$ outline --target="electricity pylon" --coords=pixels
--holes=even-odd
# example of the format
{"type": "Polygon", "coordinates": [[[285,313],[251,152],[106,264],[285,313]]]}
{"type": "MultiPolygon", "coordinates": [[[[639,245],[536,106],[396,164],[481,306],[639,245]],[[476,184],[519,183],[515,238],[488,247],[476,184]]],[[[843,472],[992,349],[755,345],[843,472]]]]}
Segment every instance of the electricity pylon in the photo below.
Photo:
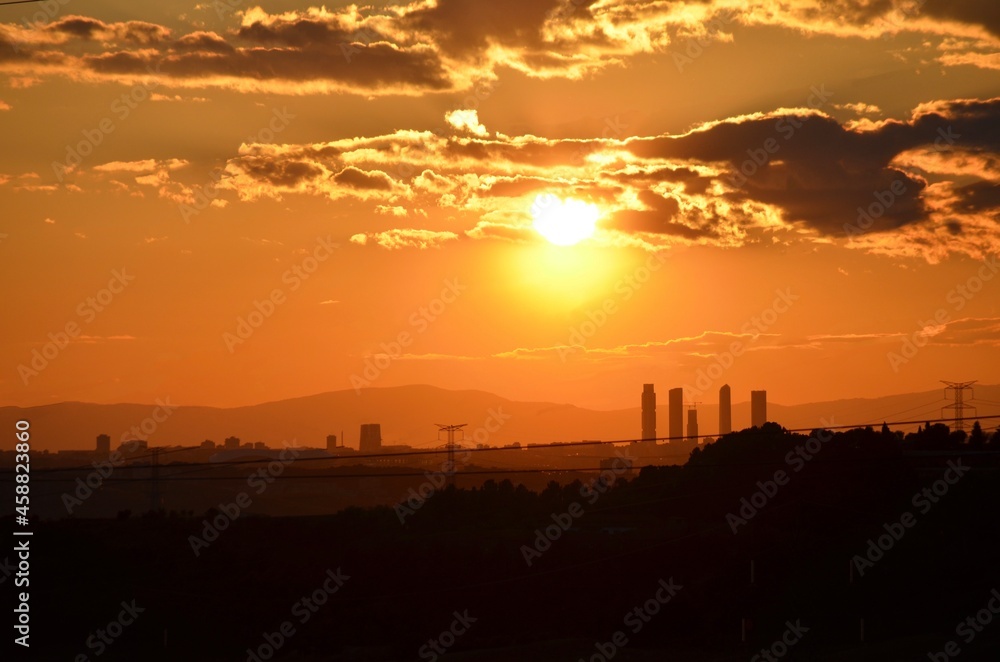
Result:
{"type": "Polygon", "coordinates": [[[964,403],[964,392],[967,388],[972,396],[972,386],[977,380],[965,382],[954,382],[943,380],[939,380],[946,385],[945,396],[947,399],[949,390],[953,390],[954,403],[942,408],[942,418],[948,418],[945,414],[945,410],[954,410],[954,418],[955,420],[954,429],[958,431],[964,431],[964,413],[966,409],[971,409],[975,417],[976,407],[964,403]]]}

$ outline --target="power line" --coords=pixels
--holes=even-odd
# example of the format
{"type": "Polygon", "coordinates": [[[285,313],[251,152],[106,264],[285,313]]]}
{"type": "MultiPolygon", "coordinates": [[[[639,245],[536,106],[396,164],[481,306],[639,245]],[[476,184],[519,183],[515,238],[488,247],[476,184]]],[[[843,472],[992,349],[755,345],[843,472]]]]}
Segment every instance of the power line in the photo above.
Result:
{"type": "Polygon", "coordinates": [[[964,413],[965,409],[969,409],[973,410],[973,416],[977,408],[967,405],[964,401],[964,393],[967,389],[972,397],[974,397],[972,386],[977,380],[962,382],[957,382],[941,380],[947,387],[944,392],[953,391],[954,397],[954,404],[941,408],[942,416],[946,410],[954,410],[956,419],[955,427],[957,431],[964,431],[964,413]]]}
{"type": "MultiPolygon", "coordinates": [[[[199,449],[199,446],[186,446],[184,447],[159,450],[155,453],[152,452],[148,454],[123,459],[123,461],[134,462],[137,460],[149,459],[153,459],[155,454],[160,456],[199,449]]],[[[43,473],[51,471],[89,471],[95,468],[93,464],[71,467],[46,469],[33,471],[32,473],[43,473]]],[[[0,473],[11,473],[11,470],[0,470],[0,473]]],[[[119,465],[122,466],[134,466],[132,465],[119,465]]],[[[133,465],[136,466],[148,466],[146,465],[133,465]]],[[[76,452],[87,452],[85,451],[73,451],[76,452]]],[[[110,455],[107,460],[110,461],[110,455]]]]}
{"type": "Polygon", "coordinates": [[[919,410],[930,409],[931,407],[938,408],[941,402],[947,400],[942,397],[932,402],[899,411],[870,420],[869,424],[876,424],[882,420],[892,417],[919,410]]]}
{"type": "MultiPolygon", "coordinates": [[[[381,473],[325,474],[306,474],[271,476],[276,479],[294,480],[317,479],[408,477],[426,477],[424,472],[399,472],[381,473]]],[[[561,473],[602,471],[601,467],[561,468],[535,468],[517,469],[489,469],[462,471],[459,475],[534,473],[561,473]]],[[[231,480],[246,481],[247,477],[243,475],[227,476],[202,476],[169,475],[158,478],[159,482],[175,481],[200,481],[231,480]]],[[[150,477],[122,478],[111,476],[103,482],[148,482],[150,477]]],[[[63,482],[68,479],[39,479],[31,482],[63,482]]]]}
{"type": "MultiPolygon", "coordinates": [[[[559,449],[583,446],[598,446],[620,444],[629,444],[656,441],[683,441],[688,438],[660,437],[653,440],[636,438],[611,440],[600,440],[573,442],[550,442],[518,447],[510,446],[491,448],[462,448],[461,453],[467,453],[518,451],[529,452],[544,449],[559,449]]],[[[429,455],[447,455],[448,448],[433,450],[420,450],[377,453],[356,454],[345,456],[329,456],[294,458],[295,463],[345,461],[429,455]]],[[[214,462],[199,462],[183,463],[185,468],[198,466],[219,468],[254,464],[270,463],[276,460],[273,456],[214,462]]],[[[863,429],[871,426],[867,424],[844,424],[831,426],[819,426],[807,428],[782,428],[783,432],[796,433],[808,433],[818,429],[831,430],[863,429]]],[[[902,421],[885,422],[890,426],[917,425],[952,422],[958,418],[939,418],[902,421]]],[[[34,475],[49,473],[89,470],[93,469],[92,464],[78,467],[41,469],[33,471],[34,475]]],[[[194,446],[165,451],[161,454],[187,451],[199,448],[194,446]]],[[[767,434],[759,430],[752,433],[753,427],[734,434],[746,435],[751,434],[767,434]]],[[[978,420],[1000,419],[1000,415],[979,416],[978,420]]],[[[713,438],[718,435],[703,434],[693,438],[713,438]]],[[[301,447],[285,447],[291,449],[308,450],[301,447]]],[[[13,470],[7,469],[0,473],[13,473],[13,470]]],[[[132,467],[137,465],[129,464],[122,467],[132,467]]]]}
{"type": "MultiPolygon", "coordinates": [[[[408,477],[427,477],[427,472],[386,472],[370,471],[365,473],[309,474],[284,474],[270,477],[276,480],[311,480],[358,479],[408,477]]],[[[528,467],[524,468],[506,468],[476,469],[459,472],[455,475],[539,474],[550,473],[554,474],[608,471],[606,467],[528,467]]],[[[726,462],[667,465],[651,464],[632,468],[641,470],[644,466],[695,469],[729,467],[786,467],[788,462],[780,461],[769,462],[726,462]]],[[[246,481],[248,476],[242,475],[212,476],[189,476],[194,471],[169,474],[155,479],[161,482],[214,481],[246,481]]],[[[856,458],[844,457],[831,460],[814,460],[814,463],[824,464],[831,463],[841,464],[867,462],[883,462],[885,457],[856,458]]],[[[154,480],[151,476],[126,478],[111,476],[104,479],[103,483],[119,482],[123,483],[138,482],[147,482],[154,480]]],[[[935,457],[951,457],[964,455],[960,452],[949,451],[934,453],[935,457]]],[[[67,482],[69,478],[39,478],[31,482],[67,482]]],[[[1000,455],[1000,451],[983,451],[976,455],[1000,455]]],[[[992,466],[983,469],[994,469],[992,466]]],[[[374,471],[378,467],[371,467],[374,471]]]]}

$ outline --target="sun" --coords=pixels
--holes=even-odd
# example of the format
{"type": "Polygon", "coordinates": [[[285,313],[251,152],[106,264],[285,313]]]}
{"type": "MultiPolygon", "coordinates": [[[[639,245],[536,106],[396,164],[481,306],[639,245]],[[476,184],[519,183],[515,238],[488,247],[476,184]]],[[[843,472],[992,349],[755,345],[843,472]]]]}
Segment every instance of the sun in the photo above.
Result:
{"type": "Polygon", "coordinates": [[[533,228],[554,245],[571,246],[594,235],[600,213],[596,205],[571,198],[563,200],[553,194],[546,193],[537,195],[529,211],[534,219],[533,228]]]}

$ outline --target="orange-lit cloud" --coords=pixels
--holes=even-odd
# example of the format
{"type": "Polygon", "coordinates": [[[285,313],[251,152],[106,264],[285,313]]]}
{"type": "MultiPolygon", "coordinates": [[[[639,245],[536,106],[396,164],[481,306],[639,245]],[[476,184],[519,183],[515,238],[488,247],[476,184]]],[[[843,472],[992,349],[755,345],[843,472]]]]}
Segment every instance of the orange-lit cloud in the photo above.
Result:
{"type": "MultiPolygon", "coordinates": [[[[105,21],[82,15],[64,16],[49,23],[25,27],[11,23],[0,26],[0,71],[26,81],[57,75],[79,81],[115,81],[130,84],[153,80],[167,87],[300,94],[348,93],[378,95],[468,90],[479,81],[495,79],[503,67],[537,78],[579,79],[645,54],[667,54],[685,59],[680,44],[731,41],[736,27],[779,27],[802,33],[872,40],[910,33],[925,35],[944,66],[971,66],[996,69],[1000,27],[990,0],[920,5],[909,0],[837,0],[753,0],[737,3],[727,0],[693,3],[648,1],[579,2],[575,0],[521,0],[500,4],[466,0],[441,0],[360,8],[354,5],[339,9],[312,7],[275,14],[255,6],[229,14],[226,29],[182,32],[146,21],[105,21]]],[[[182,98],[157,89],[157,100],[182,98]]]]}

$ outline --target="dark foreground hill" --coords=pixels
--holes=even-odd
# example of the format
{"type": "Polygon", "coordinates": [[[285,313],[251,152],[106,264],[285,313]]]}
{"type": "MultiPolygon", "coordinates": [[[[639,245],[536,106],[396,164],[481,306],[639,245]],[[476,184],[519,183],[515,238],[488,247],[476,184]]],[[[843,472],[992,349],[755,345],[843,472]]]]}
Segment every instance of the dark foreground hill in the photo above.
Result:
{"type": "Polygon", "coordinates": [[[967,660],[998,659],[1000,637],[995,590],[1000,588],[1000,488],[996,444],[970,448],[945,433],[907,439],[870,429],[839,434],[791,435],[772,424],[728,436],[695,454],[686,466],[647,468],[629,481],[607,472],[602,483],[551,485],[538,494],[506,481],[471,490],[442,490],[404,514],[391,508],[355,509],[324,517],[274,518],[212,512],[188,518],[170,514],[112,520],[65,520],[33,523],[31,591],[34,659],[94,659],[109,660],[435,660],[692,660],[746,660],[764,650],[783,660],[924,660],[953,643],[967,660]],[[133,619],[125,607],[144,610],[133,619]]]}

